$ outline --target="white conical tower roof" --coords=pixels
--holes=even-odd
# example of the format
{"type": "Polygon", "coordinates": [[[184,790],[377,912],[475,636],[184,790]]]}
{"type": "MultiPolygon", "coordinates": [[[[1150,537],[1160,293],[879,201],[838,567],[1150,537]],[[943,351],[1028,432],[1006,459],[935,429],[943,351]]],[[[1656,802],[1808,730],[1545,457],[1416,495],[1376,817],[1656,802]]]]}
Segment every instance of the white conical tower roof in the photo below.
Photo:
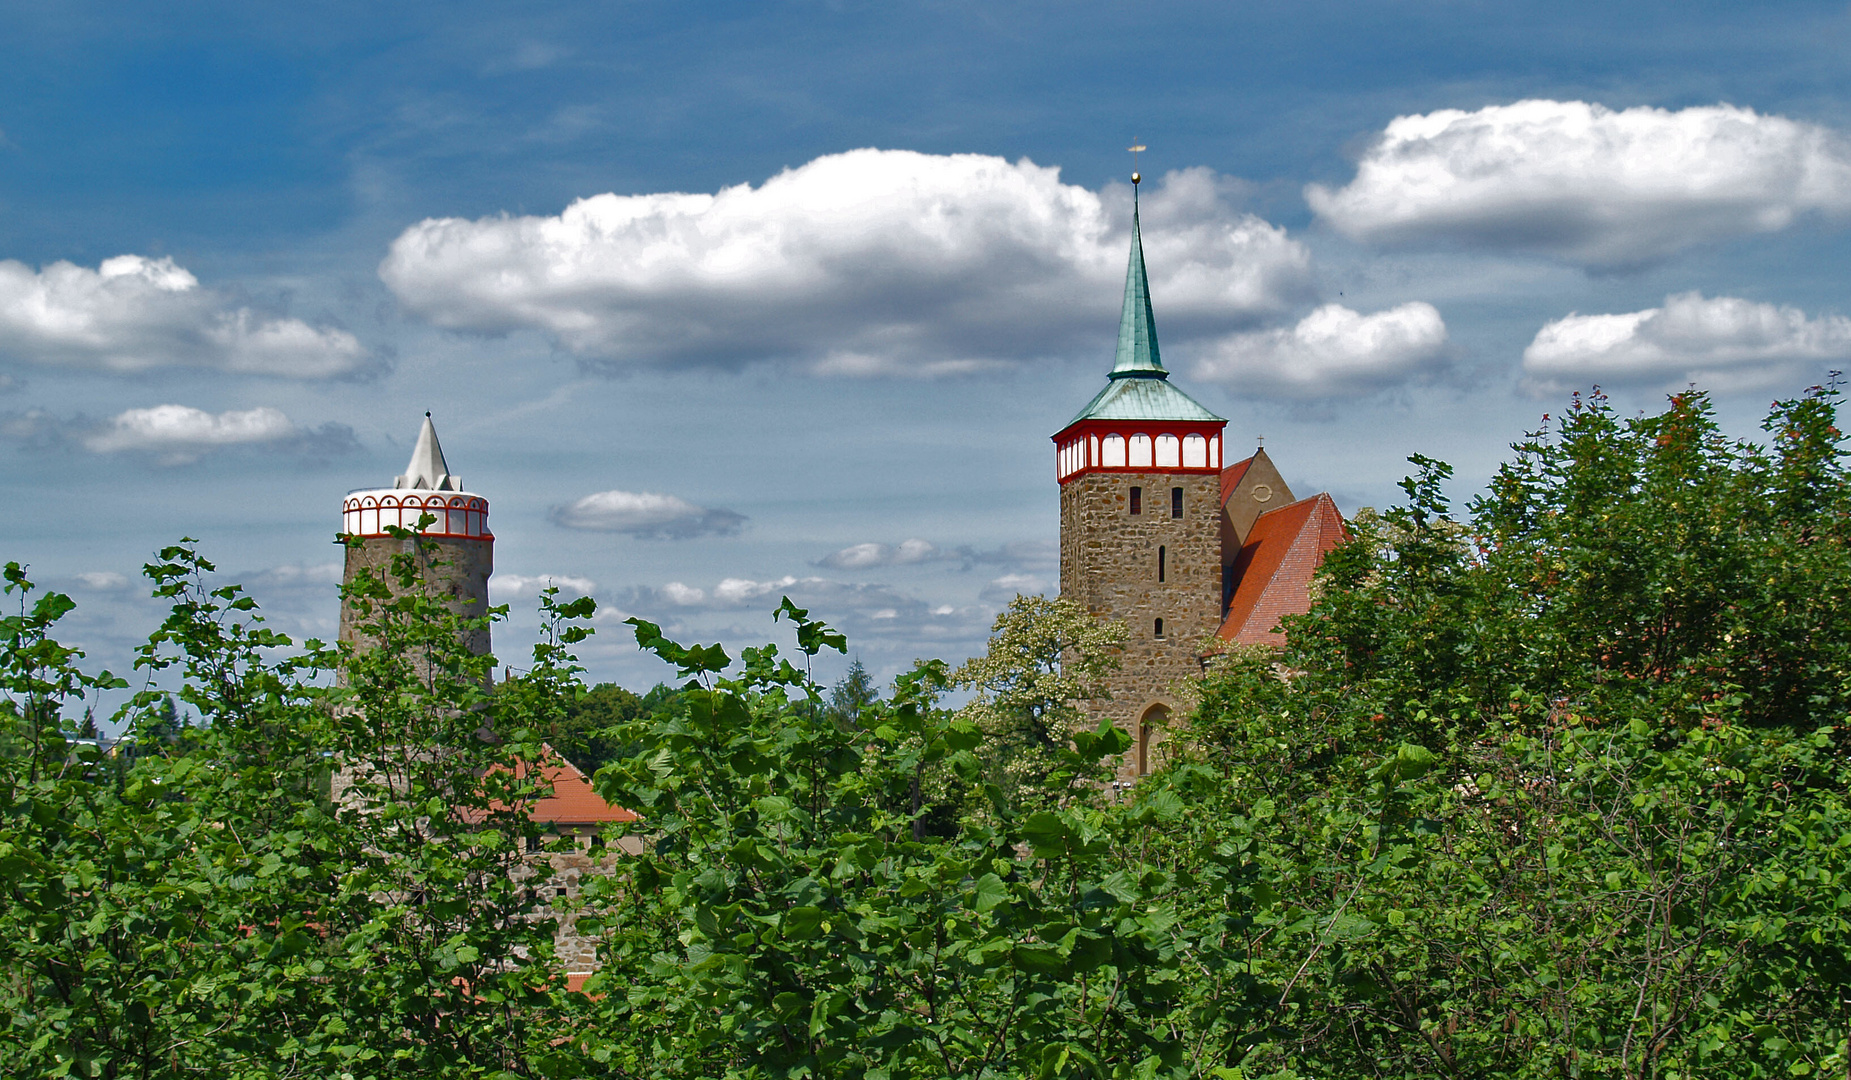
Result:
{"type": "Polygon", "coordinates": [[[405,473],[395,478],[394,489],[453,491],[464,490],[460,478],[449,474],[442,450],[428,411],[405,473]]]}
{"type": "Polygon", "coordinates": [[[462,480],[450,472],[428,411],[405,473],[396,477],[392,486],[350,490],[343,502],[342,536],[368,538],[391,536],[398,529],[418,531],[427,538],[462,538],[490,542],[494,539],[488,527],[489,502],[482,496],[466,492],[462,480]]]}

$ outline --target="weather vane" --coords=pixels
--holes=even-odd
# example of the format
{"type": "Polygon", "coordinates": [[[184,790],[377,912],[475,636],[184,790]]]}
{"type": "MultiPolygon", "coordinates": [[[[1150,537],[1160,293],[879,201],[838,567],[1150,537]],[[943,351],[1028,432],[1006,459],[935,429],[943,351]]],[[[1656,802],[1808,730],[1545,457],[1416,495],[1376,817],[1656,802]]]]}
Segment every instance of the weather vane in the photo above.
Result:
{"type": "Polygon", "coordinates": [[[1134,170],[1132,174],[1132,182],[1135,186],[1141,181],[1141,176],[1137,169],[1137,154],[1147,149],[1147,147],[1134,141],[1134,145],[1128,148],[1128,152],[1132,152],[1134,159],[1134,170]]]}

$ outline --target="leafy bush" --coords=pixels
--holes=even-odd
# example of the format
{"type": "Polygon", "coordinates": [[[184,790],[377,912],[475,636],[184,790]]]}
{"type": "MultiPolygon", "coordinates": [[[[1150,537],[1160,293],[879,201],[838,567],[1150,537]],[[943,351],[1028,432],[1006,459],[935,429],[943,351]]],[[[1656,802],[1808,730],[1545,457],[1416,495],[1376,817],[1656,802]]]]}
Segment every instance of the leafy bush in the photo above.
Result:
{"type": "Polygon", "coordinates": [[[1851,760],[1844,726],[1851,707],[1851,509],[1832,387],[1774,406],[1768,448],[1723,440],[1701,394],[1678,395],[1662,415],[1620,419],[1597,394],[1524,440],[1464,521],[1451,516],[1444,464],[1417,457],[1403,507],[1362,515],[1324,565],[1311,613],[1289,621],[1288,650],[1234,649],[1210,667],[1168,767],[1122,794],[1108,782],[1126,735],[1079,721],[1119,638],[1068,603],[1021,598],[999,617],[990,652],[956,671],[928,660],[878,695],[863,677],[829,690],[812,680],[810,660],[847,642],[785,600],[796,652],[678,644],[636,619],[636,638],[678,673],[646,698],[583,685],[572,653],[594,604],[542,597],[545,631],[529,672],[490,687],[495,662],[464,647],[502,612],[462,620],[427,584],[419,550],[347,588],[371,649],[286,641],[190,547],[169,548],[147,571],[172,613],[138,658],[146,680],[116,720],[135,729],[143,752],[109,756],[69,739],[120,677],[89,673],[53,633],[72,602],[6,570],[16,608],[0,625],[0,1070],[9,1075],[907,1077],[1685,1077],[1844,1074],[1851,1000],[1851,760]],[[553,737],[594,766],[600,793],[642,815],[644,848],[580,890],[577,928],[602,936],[602,971],[569,993],[551,958],[555,911],[536,902],[533,760],[553,737]],[[958,711],[939,704],[954,684],[976,692],[958,711]]]}

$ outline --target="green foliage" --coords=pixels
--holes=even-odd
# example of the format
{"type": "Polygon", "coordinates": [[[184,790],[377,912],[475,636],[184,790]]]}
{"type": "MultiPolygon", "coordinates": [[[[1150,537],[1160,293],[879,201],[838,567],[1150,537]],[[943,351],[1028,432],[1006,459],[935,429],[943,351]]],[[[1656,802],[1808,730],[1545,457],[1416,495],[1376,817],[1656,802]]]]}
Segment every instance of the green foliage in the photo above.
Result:
{"type": "Polygon", "coordinates": [[[1851,738],[1851,511],[1833,389],[1817,389],[1772,410],[1768,448],[1723,440],[1701,395],[1678,395],[1662,415],[1618,418],[1597,394],[1529,438],[1461,522],[1443,497],[1447,466],[1417,456],[1403,506],[1352,521],[1352,539],[1327,558],[1311,613],[1290,621],[1288,650],[1234,649],[1208,671],[1167,767],[1121,794],[1107,782],[1126,735],[1082,722],[1124,634],[1064,602],[1020,597],[998,619],[988,653],[957,669],[923,661],[881,698],[858,665],[832,689],[813,681],[812,659],[846,640],[785,599],[797,652],[679,644],[635,619],[636,640],[678,672],[646,696],[583,684],[574,652],[594,603],[542,596],[543,633],[529,673],[491,687],[495,661],[468,648],[501,612],[459,614],[430,580],[432,549],[420,543],[348,588],[362,644],[290,643],[188,546],[169,547],[146,571],[171,613],[137,659],[146,681],[117,714],[141,751],[109,757],[71,738],[122,678],[88,672],[53,632],[73,603],[7,566],[0,640],[0,1071],[9,1076],[674,1077],[1710,1077],[1842,1075],[1851,1069],[1851,738]],[[600,793],[643,816],[639,834],[569,912],[601,942],[602,969],[579,995],[563,989],[527,804],[547,793],[530,769],[546,740],[593,766],[600,793]],[[960,710],[939,705],[954,687],[973,692],[960,710]]]}
{"type": "Polygon", "coordinates": [[[1445,467],[1417,458],[1406,506],[1355,522],[1352,540],[1329,558],[1315,609],[1294,623],[1284,665],[1250,652],[1227,657],[1204,682],[1186,763],[1160,782],[1213,777],[1192,791],[1204,816],[1264,818],[1255,860],[1280,901],[1256,920],[1250,970],[1268,983],[1274,1026],[1241,1063],[1244,1075],[1744,1077],[1843,1073],[1851,976],[1847,758],[1847,497],[1833,389],[1774,406],[1771,450],[1723,440],[1701,394],[1677,395],[1664,415],[1617,419],[1600,396],[1577,402],[1553,433],[1528,437],[1463,525],[1452,520],[1439,489],[1445,467]]]}
{"type": "MultiPolygon", "coordinates": [[[[597,778],[605,797],[640,810],[652,825],[651,849],[604,889],[613,907],[606,967],[587,989],[602,992],[599,1022],[582,1051],[606,1051],[622,1071],[687,1076],[1164,1076],[1189,1074],[1201,1041],[1174,1022],[1194,938],[1180,927],[1173,901],[1191,883],[1134,858],[1130,847],[1148,822],[1182,818],[1181,802],[1136,807],[1079,800],[1037,810],[1019,807],[987,784],[991,813],[957,819],[949,836],[922,829],[921,778],[941,766],[980,786],[982,733],[968,717],[932,707],[947,680],[943,665],[933,661],[898,679],[892,700],[864,703],[859,728],[838,724],[821,705],[823,690],[771,646],[743,651],[737,675],[721,649],[668,643],[653,624],[635,619],[638,642],[682,670],[684,712],[641,719],[629,738],[654,750],[606,768],[597,778]]],[[[1124,735],[1109,728],[1061,747],[1059,767],[1078,776],[1126,747],[1124,735]]],[[[839,640],[786,600],[779,614],[793,621],[806,656],[839,640]]],[[[1028,673],[996,687],[1030,686],[1028,673]]],[[[1046,657],[1033,661],[1047,689],[1046,657]]]]}
{"type": "MultiPolygon", "coordinates": [[[[619,757],[635,752],[634,748],[618,742],[612,733],[644,712],[672,707],[673,689],[660,685],[641,696],[613,683],[601,683],[590,687],[576,686],[539,732],[542,738],[570,762],[588,775],[619,757]]],[[[527,679],[503,683],[499,689],[524,686],[527,679]]]]}
{"type": "Polygon", "coordinates": [[[1695,721],[1722,695],[1740,693],[1743,722],[1761,726],[1801,725],[1851,713],[1851,641],[1840,629],[1851,615],[1851,492],[1843,470],[1836,390],[1817,388],[1802,398],[1776,403],[1765,426],[1776,436],[1772,448],[1726,441],[1717,430],[1706,397],[1695,392],[1676,395],[1663,415],[1619,419],[1600,395],[1576,400],[1554,429],[1526,437],[1474,507],[1469,528],[1452,520],[1438,488],[1445,467],[1419,458],[1408,506],[1359,524],[1355,539],[1328,559],[1326,603],[1294,627],[1291,665],[1369,694],[1394,726],[1412,723],[1411,703],[1443,713],[1449,693],[1480,702],[1482,724],[1515,698],[1566,699],[1631,708],[1652,702],[1675,724],[1695,721]]]}
{"type": "Polygon", "coordinates": [[[847,674],[832,687],[827,706],[831,716],[837,723],[850,725],[859,724],[861,709],[879,700],[880,693],[858,656],[852,663],[847,674]]]}
{"type": "MultiPolygon", "coordinates": [[[[146,571],[171,613],[137,658],[150,683],[122,709],[145,751],[112,760],[64,742],[56,717],[100,690],[127,686],[113,675],[85,676],[51,631],[72,603],[56,593],[35,596],[22,568],[9,565],[6,582],[21,608],[0,627],[0,746],[0,1017],[0,1072],[20,1076],[409,1076],[534,1075],[558,1071],[556,981],[550,970],[551,927],[510,873],[529,827],[517,808],[536,793],[509,765],[530,750],[531,718],[517,709],[485,710],[491,658],[470,655],[458,642],[463,625],[425,585],[417,553],[352,586],[374,649],[300,647],[268,629],[238,587],[210,585],[211,565],[186,546],[174,546],[146,571]],[[354,780],[331,802],[328,784],[331,762],[354,780]],[[200,722],[172,733],[176,697],[200,722]]],[[[558,680],[557,664],[538,657],[534,681],[558,680]]]]}
{"type": "Polygon", "coordinates": [[[1081,703],[1106,696],[1103,679],[1119,667],[1118,652],[1128,634],[1124,625],[1095,619],[1073,600],[1018,595],[998,614],[986,655],[972,658],[951,674],[952,682],[975,693],[958,715],[983,735],[980,754],[986,780],[1010,806],[1033,809],[1056,805],[1083,786],[1110,778],[1094,767],[1075,768],[1069,749],[1075,739],[1089,735],[1081,703]]]}

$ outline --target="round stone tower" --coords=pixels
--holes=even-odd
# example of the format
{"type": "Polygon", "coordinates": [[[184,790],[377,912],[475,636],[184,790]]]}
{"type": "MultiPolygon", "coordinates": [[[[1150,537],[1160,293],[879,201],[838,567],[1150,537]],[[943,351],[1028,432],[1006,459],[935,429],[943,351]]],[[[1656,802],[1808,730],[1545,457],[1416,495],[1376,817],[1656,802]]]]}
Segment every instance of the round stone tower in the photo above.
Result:
{"type": "Polygon", "coordinates": [[[1223,571],[1220,486],[1225,422],[1172,384],[1161,361],[1149,294],[1135,200],[1139,177],[1134,173],[1134,226],[1115,363],[1105,387],[1053,438],[1060,486],[1060,583],[1062,596],[1078,602],[1093,614],[1125,623],[1129,631],[1120,671],[1109,681],[1111,700],[1091,702],[1092,715],[1109,717],[1132,736],[1135,749],[1125,767],[1127,777],[1151,771],[1154,724],[1181,710],[1176,688],[1199,669],[1200,644],[1220,627],[1223,571]]]}
{"type": "MultiPolygon", "coordinates": [[[[346,545],[344,581],[351,583],[362,568],[387,573],[394,556],[406,552],[421,560],[426,580],[435,595],[446,596],[459,615],[480,616],[488,611],[488,581],[493,569],[493,537],[488,528],[488,499],[465,491],[460,478],[450,473],[428,412],[405,474],[397,477],[392,487],[351,491],[344,500],[341,535],[346,545]],[[387,530],[394,528],[410,531],[415,537],[394,537],[387,530]],[[419,524],[426,514],[435,520],[421,531],[419,524]]],[[[339,633],[341,641],[362,643],[355,613],[343,602],[339,633]]],[[[490,650],[490,633],[486,628],[468,633],[466,644],[471,651],[482,655],[490,650]]]]}

